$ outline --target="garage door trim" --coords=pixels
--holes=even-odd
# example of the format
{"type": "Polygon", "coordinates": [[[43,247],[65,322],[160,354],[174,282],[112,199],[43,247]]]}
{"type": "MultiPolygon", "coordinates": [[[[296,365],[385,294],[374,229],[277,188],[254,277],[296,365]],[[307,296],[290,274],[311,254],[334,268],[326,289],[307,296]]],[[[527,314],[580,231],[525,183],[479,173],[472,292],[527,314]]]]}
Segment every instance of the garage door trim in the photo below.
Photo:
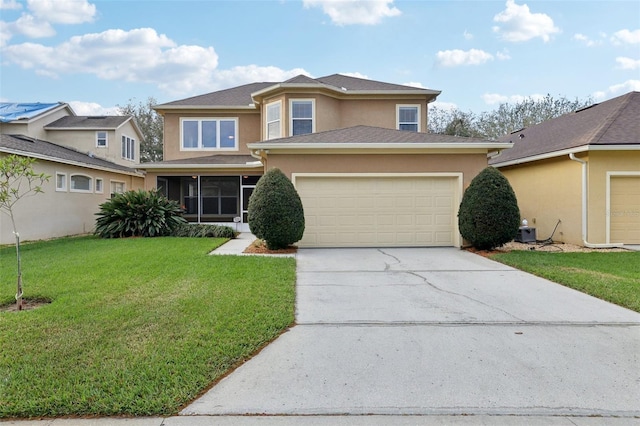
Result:
{"type": "MultiPolygon", "coordinates": [[[[293,186],[297,188],[296,181],[300,178],[333,178],[337,177],[354,178],[362,178],[373,177],[384,178],[388,177],[391,178],[396,177],[401,178],[422,177],[427,178],[431,177],[438,178],[456,178],[455,191],[453,198],[454,206],[453,210],[454,218],[457,218],[459,207],[463,192],[463,172],[439,172],[407,173],[294,173],[291,174],[293,186]]],[[[453,229],[454,234],[453,238],[454,246],[459,248],[462,244],[462,238],[460,234],[457,220],[454,220],[453,229]]]]}
{"type": "Polygon", "coordinates": [[[607,171],[606,176],[606,211],[606,244],[617,243],[616,241],[612,242],[610,238],[611,234],[611,219],[612,215],[611,208],[611,184],[612,178],[621,177],[635,177],[640,178],[640,172],[630,171],[607,171]]]}

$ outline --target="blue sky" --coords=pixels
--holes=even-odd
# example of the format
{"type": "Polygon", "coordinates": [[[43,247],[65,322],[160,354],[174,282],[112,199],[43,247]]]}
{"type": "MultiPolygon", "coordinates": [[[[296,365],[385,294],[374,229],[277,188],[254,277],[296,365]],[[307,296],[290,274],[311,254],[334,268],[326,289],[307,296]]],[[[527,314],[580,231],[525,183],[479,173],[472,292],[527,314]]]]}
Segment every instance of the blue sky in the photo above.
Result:
{"type": "Polygon", "coordinates": [[[522,0],[491,1],[313,0],[218,1],[174,0],[0,0],[0,100],[7,102],[69,102],[79,115],[115,113],[115,106],[152,97],[163,103],[255,81],[281,81],[302,73],[314,77],[337,73],[440,90],[438,106],[453,106],[478,113],[496,108],[500,103],[547,95],[602,101],[632,91],[640,91],[640,1],[544,1],[522,0]]]}

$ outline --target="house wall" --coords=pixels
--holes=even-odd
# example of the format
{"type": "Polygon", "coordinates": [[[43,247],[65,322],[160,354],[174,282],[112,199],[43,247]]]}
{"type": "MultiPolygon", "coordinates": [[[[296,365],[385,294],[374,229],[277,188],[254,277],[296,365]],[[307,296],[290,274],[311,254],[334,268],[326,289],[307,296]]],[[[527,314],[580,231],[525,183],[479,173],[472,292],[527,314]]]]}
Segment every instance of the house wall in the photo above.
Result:
{"type": "MultiPolygon", "coordinates": [[[[589,197],[588,220],[588,242],[593,243],[606,243],[606,223],[608,211],[606,196],[607,172],[640,172],[640,151],[590,151],[588,159],[588,187],[589,197]]],[[[610,241],[615,244],[618,241],[610,241]]]]}
{"type": "Polygon", "coordinates": [[[535,227],[537,239],[542,240],[550,237],[558,221],[561,221],[553,237],[554,241],[582,245],[582,201],[581,191],[582,173],[580,164],[565,156],[558,158],[502,168],[499,169],[508,180],[516,195],[522,219],[527,218],[530,227],[535,227]]]}
{"type": "Polygon", "coordinates": [[[34,118],[29,121],[14,123],[0,123],[0,134],[16,134],[25,135],[34,138],[45,140],[47,140],[47,132],[42,128],[45,126],[63,117],[71,115],[66,107],[44,115],[40,117],[34,118]]]}
{"type": "Polygon", "coordinates": [[[486,154],[390,154],[383,155],[375,154],[326,154],[322,155],[296,154],[279,154],[271,153],[268,157],[265,169],[278,168],[291,179],[291,174],[295,172],[312,173],[414,173],[435,172],[463,172],[463,187],[467,188],[472,179],[487,166],[487,159],[486,154]]]}
{"type": "Polygon", "coordinates": [[[164,114],[164,131],[163,158],[165,161],[208,156],[216,154],[239,155],[248,155],[251,153],[245,144],[259,141],[261,137],[261,120],[259,111],[255,111],[247,112],[243,111],[231,112],[218,112],[206,111],[194,111],[174,113],[169,111],[164,114]],[[219,151],[213,150],[191,151],[181,151],[180,118],[191,117],[197,118],[208,117],[231,117],[238,118],[238,151],[219,151]]]}
{"type": "MultiPolygon", "coordinates": [[[[144,178],[116,173],[79,167],[41,160],[34,164],[34,172],[39,173],[44,173],[52,177],[42,187],[44,192],[21,200],[15,205],[14,214],[18,231],[22,241],[46,239],[50,238],[88,233],[94,230],[96,217],[95,213],[99,211],[99,205],[110,199],[110,180],[125,182],[126,190],[143,188],[144,184],[144,178]],[[69,192],[70,175],[77,173],[93,177],[93,193],[69,192]],[[67,191],[56,191],[56,173],[65,173],[67,177],[67,191]],[[103,178],[103,193],[95,193],[95,178],[103,178]]],[[[4,213],[0,213],[0,244],[11,244],[15,242],[10,217],[4,213]]]]}

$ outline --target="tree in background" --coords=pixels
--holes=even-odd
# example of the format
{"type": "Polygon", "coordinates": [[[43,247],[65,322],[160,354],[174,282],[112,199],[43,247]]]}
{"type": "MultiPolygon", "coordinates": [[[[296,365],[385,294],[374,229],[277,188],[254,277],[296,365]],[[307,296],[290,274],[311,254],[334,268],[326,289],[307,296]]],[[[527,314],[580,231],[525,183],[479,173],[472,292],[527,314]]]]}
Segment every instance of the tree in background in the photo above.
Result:
{"type": "Polygon", "coordinates": [[[467,112],[460,111],[456,108],[448,109],[433,107],[429,109],[429,132],[458,136],[482,137],[494,140],[523,128],[529,127],[542,122],[593,105],[593,98],[588,98],[583,101],[576,99],[572,101],[565,97],[555,98],[548,94],[542,99],[527,98],[517,103],[502,103],[496,110],[475,114],[471,111],[467,112]]]}
{"type": "Polygon", "coordinates": [[[152,108],[157,102],[155,98],[149,97],[145,102],[141,101],[136,104],[131,98],[126,106],[118,106],[120,115],[130,115],[134,117],[144,137],[144,141],[140,145],[140,158],[142,163],[160,161],[163,159],[163,117],[152,108]]]}
{"type": "Polygon", "coordinates": [[[33,169],[33,164],[37,161],[32,158],[14,155],[10,155],[0,158],[0,212],[7,214],[10,217],[16,242],[17,266],[17,292],[15,296],[18,310],[23,309],[23,292],[20,247],[20,237],[18,232],[14,214],[14,207],[18,201],[28,196],[35,195],[43,192],[41,186],[51,178],[43,173],[38,174],[33,169]]]}

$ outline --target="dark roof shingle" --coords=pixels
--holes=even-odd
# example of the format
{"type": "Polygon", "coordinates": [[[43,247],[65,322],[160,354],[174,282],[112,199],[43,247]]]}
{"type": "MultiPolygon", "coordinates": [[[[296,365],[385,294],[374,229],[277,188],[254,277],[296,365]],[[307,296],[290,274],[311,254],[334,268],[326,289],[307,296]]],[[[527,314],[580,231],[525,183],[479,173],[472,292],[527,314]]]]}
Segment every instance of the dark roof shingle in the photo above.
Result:
{"type": "Polygon", "coordinates": [[[88,129],[116,129],[133,117],[130,116],[66,116],[46,125],[45,129],[49,130],[88,129]]]}

